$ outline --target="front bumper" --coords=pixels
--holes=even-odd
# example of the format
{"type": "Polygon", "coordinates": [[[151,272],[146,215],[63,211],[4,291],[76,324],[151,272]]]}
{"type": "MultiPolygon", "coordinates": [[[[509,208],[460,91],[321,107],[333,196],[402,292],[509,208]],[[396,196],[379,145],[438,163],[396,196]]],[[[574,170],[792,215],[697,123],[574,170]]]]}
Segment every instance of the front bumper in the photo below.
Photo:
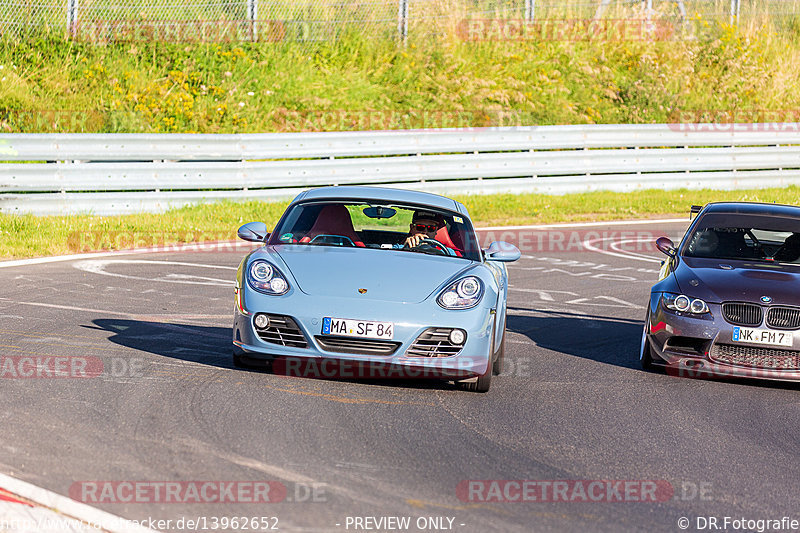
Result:
{"type": "MultiPolygon", "coordinates": [[[[788,381],[800,381],[800,332],[793,332],[793,345],[788,347],[733,341],[735,325],[729,323],[723,318],[721,304],[709,304],[710,313],[697,317],[674,312],[663,308],[660,303],[660,293],[652,293],[650,305],[649,320],[645,325],[645,332],[656,364],[664,364],[668,373],[687,377],[728,378],[749,378],[788,381]]],[[[762,324],[756,329],[770,329],[762,324]]]]}
{"type": "Polygon", "coordinates": [[[273,370],[297,376],[329,378],[417,378],[428,377],[452,380],[461,380],[474,378],[485,373],[491,361],[495,309],[484,302],[473,309],[450,311],[441,308],[432,300],[414,304],[406,303],[371,301],[365,305],[364,299],[337,297],[312,297],[296,290],[279,297],[260,294],[248,288],[237,289],[237,299],[233,330],[234,353],[251,359],[273,362],[273,370]],[[394,324],[393,341],[400,344],[391,355],[373,355],[361,353],[349,353],[340,347],[332,348],[322,335],[322,317],[389,322],[394,324]],[[466,340],[458,354],[444,357],[410,356],[407,351],[421,334],[432,327],[441,328],[458,328],[466,331],[466,340]],[[305,339],[306,346],[289,346],[264,340],[257,332],[252,318],[257,312],[291,317],[305,339]]]}

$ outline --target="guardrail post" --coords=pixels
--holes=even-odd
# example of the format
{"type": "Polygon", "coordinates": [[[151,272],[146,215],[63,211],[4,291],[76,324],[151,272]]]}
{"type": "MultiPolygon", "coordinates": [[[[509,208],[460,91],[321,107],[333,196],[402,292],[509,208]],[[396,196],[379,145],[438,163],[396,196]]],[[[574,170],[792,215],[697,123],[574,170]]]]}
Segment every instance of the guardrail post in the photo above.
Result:
{"type": "Polygon", "coordinates": [[[535,17],[535,0],[525,0],[525,19],[528,21],[533,21],[535,17]]]}
{"type": "Polygon", "coordinates": [[[67,27],[70,38],[74,38],[77,36],[78,12],[78,0],[67,0],[67,27]]]}
{"type": "Polygon", "coordinates": [[[398,34],[401,40],[405,41],[407,37],[408,29],[409,0],[398,0],[398,34]]]}
{"type": "Polygon", "coordinates": [[[250,37],[253,42],[258,41],[258,0],[247,0],[247,15],[249,20],[250,30],[250,37]]]}
{"type": "Polygon", "coordinates": [[[740,11],[740,0],[731,0],[730,9],[730,25],[738,24],[739,15],[740,11]]]}

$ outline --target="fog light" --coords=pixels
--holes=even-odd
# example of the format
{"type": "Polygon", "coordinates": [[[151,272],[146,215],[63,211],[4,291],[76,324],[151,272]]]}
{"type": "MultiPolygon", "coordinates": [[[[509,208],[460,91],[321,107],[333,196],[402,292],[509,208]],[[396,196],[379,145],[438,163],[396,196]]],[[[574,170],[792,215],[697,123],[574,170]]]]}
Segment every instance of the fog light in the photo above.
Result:
{"type": "Polygon", "coordinates": [[[465,339],[465,332],[459,329],[455,329],[450,332],[449,338],[450,342],[455,345],[460,345],[464,343],[465,339]]]}
{"type": "Polygon", "coordinates": [[[268,316],[264,314],[257,314],[254,319],[255,324],[258,329],[264,329],[268,327],[270,322],[268,316]]]}

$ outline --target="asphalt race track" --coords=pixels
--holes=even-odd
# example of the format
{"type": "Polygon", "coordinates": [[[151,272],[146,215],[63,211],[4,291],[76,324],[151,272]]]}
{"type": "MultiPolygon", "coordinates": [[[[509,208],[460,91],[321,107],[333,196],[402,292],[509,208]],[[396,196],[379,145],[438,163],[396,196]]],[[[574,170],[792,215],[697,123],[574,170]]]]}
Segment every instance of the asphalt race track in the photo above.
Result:
{"type": "Polygon", "coordinates": [[[408,530],[503,531],[680,531],[686,517],[693,532],[708,519],[798,519],[800,396],[798,385],[681,378],[639,370],[638,357],[645,303],[659,267],[660,255],[649,243],[664,233],[678,241],[688,222],[512,231],[524,258],[511,265],[506,368],[485,395],[460,391],[450,383],[415,380],[333,380],[279,376],[256,369],[235,369],[231,363],[232,279],[244,251],[208,251],[121,255],[0,269],[0,353],[15,364],[23,357],[79,356],[88,361],[89,377],[12,376],[8,367],[0,380],[0,471],[131,520],[174,520],[166,530],[179,531],[176,520],[221,517],[267,517],[281,531],[393,531],[392,522],[368,522],[365,518],[410,517],[408,530]],[[275,482],[287,492],[275,503],[216,502],[114,501],[114,494],[86,493],[93,483],[125,483],[275,482]],[[582,480],[584,490],[592,481],[626,480],[659,487],[656,501],[638,501],[637,495],[603,491],[597,501],[584,501],[571,482],[569,492],[541,497],[543,484],[520,502],[520,491],[506,480],[582,480]],[[470,480],[499,480],[494,484],[467,485],[470,480]]]}

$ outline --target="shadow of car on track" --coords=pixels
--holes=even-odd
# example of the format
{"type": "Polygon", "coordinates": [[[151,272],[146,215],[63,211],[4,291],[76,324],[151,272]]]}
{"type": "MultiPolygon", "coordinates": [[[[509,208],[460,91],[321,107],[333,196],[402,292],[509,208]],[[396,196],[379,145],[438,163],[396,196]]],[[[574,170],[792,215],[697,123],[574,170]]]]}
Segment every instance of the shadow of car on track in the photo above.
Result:
{"type": "MultiPolygon", "coordinates": [[[[507,325],[509,331],[524,335],[540,347],[557,352],[584,358],[625,368],[637,369],[644,373],[653,372],[681,379],[694,379],[776,389],[798,390],[798,383],[757,379],[751,379],[727,375],[717,375],[703,374],[699,372],[684,374],[677,370],[667,370],[661,366],[649,371],[641,370],[639,359],[643,321],[622,318],[551,311],[535,311],[545,317],[537,317],[508,314],[507,325]]],[[[530,311],[530,309],[509,307],[509,312],[520,310],[530,311]]],[[[513,359],[508,365],[513,365],[513,359]]]]}
{"type": "MultiPolygon", "coordinates": [[[[281,378],[331,380],[370,385],[397,386],[405,388],[446,390],[461,390],[454,384],[441,379],[416,379],[409,377],[393,375],[389,373],[383,378],[375,377],[376,374],[362,374],[362,378],[331,376],[327,374],[298,374],[281,373],[276,368],[293,369],[299,366],[290,364],[277,364],[275,369],[266,363],[249,360],[247,367],[234,367],[232,359],[232,328],[128,319],[110,318],[106,319],[95,319],[92,326],[85,325],[81,327],[108,331],[110,335],[108,341],[136,350],[170,358],[239,371],[275,375],[281,378]]],[[[279,361],[297,361],[297,358],[280,358],[279,361]]]]}
{"type": "Polygon", "coordinates": [[[522,335],[530,339],[536,346],[561,353],[571,355],[626,368],[639,368],[638,356],[643,325],[643,321],[639,320],[604,316],[552,311],[535,311],[541,316],[515,315],[513,311],[530,311],[530,309],[510,307],[507,319],[508,331],[522,335]]]}

